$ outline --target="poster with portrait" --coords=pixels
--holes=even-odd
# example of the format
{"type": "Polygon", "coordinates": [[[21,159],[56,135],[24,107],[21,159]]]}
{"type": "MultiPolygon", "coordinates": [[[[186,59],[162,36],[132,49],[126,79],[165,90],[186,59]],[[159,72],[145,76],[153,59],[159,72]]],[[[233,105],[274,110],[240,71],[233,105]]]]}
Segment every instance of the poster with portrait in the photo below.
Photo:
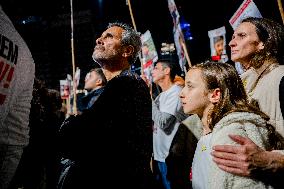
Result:
{"type": "Polygon", "coordinates": [[[168,0],[168,7],[171,15],[173,19],[173,23],[175,27],[178,23],[179,25],[179,22],[180,16],[174,0],[168,0]]]}
{"type": "Polygon", "coordinates": [[[70,96],[70,92],[71,86],[70,88],[71,83],[69,82],[67,81],[69,80],[60,80],[60,94],[62,99],[66,99],[70,96]]]}
{"type": "Polygon", "coordinates": [[[244,0],[243,2],[238,9],[234,14],[229,21],[230,24],[234,30],[238,26],[241,21],[242,20],[247,17],[256,17],[261,18],[262,16],[259,10],[256,5],[253,1],[254,0],[244,0]]]}
{"type": "Polygon", "coordinates": [[[176,5],[174,0],[168,0],[168,7],[173,20],[173,29],[174,41],[178,58],[179,58],[179,64],[182,71],[182,72],[186,72],[185,63],[186,65],[187,59],[186,61],[185,51],[186,45],[183,33],[181,28],[180,21],[180,16],[176,5]]]}
{"type": "Polygon", "coordinates": [[[174,37],[174,41],[177,53],[179,60],[179,64],[182,71],[183,72],[185,72],[185,69],[186,59],[184,50],[183,45],[185,46],[185,42],[183,34],[179,23],[178,25],[175,25],[177,26],[173,28],[174,37]]]}
{"type": "Polygon", "coordinates": [[[141,35],[142,47],[142,55],[143,71],[147,78],[148,79],[151,81],[152,81],[151,72],[153,68],[153,63],[157,61],[158,59],[158,54],[155,47],[154,42],[152,38],[151,34],[149,30],[148,30],[143,34],[141,35]]]}
{"type": "Polygon", "coordinates": [[[210,45],[212,61],[213,60],[221,62],[225,62],[228,61],[228,57],[226,51],[226,31],[224,26],[221,27],[213,30],[208,31],[208,35],[210,40],[210,45]]]}

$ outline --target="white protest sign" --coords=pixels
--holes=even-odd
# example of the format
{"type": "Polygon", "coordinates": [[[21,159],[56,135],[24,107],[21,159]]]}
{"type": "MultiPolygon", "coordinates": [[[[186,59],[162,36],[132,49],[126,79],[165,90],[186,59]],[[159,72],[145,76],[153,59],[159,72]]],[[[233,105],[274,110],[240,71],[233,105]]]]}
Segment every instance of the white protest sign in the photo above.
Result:
{"type": "Polygon", "coordinates": [[[226,52],[226,35],[225,37],[226,31],[225,26],[222,26],[222,27],[212,30],[208,31],[208,35],[210,39],[210,43],[211,53],[212,60],[217,60],[220,62],[226,62],[228,59],[226,52]]]}
{"type": "Polygon", "coordinates": [[[238,9],[235,13],[231,18],[229,21],[229,22],[234,30],[238,26],[241,21],[242,20],[247,17],[256,17],[261,18],[262,16],[256,5],[253,1],[254,0],[244,0],[240,7],[238,9]]]}

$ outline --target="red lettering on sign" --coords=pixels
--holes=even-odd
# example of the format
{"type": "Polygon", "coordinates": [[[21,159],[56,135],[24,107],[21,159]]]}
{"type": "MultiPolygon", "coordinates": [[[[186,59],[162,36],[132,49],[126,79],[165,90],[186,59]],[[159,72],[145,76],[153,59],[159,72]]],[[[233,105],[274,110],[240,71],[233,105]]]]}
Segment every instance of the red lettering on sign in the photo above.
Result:
{"type": "Polygon", "coordinates": [[[12,79],[14,72],[14,67],[11,67],[9,71],[8,75],[6,79],[6,83],[4,84],[4,88],[8,88],[12,79]]]}

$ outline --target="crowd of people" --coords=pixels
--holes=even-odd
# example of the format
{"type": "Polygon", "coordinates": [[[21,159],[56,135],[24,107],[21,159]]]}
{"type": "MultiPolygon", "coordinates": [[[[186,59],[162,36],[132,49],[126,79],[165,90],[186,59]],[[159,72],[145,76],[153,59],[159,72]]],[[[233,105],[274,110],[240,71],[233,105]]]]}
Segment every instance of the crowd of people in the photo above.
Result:
{"type": "Polygon", "coordinates": [[[132,72],[130,68],[139,56],[142,46],[140,34],[127,24],[116,22],[110,24],[96,41],[92,56],[93,61],[101,67],[90,70],[85,79],[85,88],[89,93],[80,99],[79,114],[66,117],[62,109],[62,101],[59,91],[47,88],[44,82],[35,77],[35,64],[29,49],[9,18],[0,6],[0,42],[10,44],[0,53],[1,69],[4,65],[8,69],[12,69],[12,80],[9,86],[0,87],[0,189],[44,189],[98,188],[172,189],[263,188],[281,188],[281,179],[284,174],[284,47],[284,26],[270,19],[249,17],[242,20],[234,32],[229,45],[231,49],[231,60],[242,65],[244,72],[240,75],[232,64],[208,61],[197,63],[188,69],[184,80],[178,73],[177,62],[167,58],[159,58],[151,72],[154,84],[161,89],[154,96],[148,86],[154,86],[143,76],[132,72]],[[10,56],[12,51],[18,56],[10,56]]]}

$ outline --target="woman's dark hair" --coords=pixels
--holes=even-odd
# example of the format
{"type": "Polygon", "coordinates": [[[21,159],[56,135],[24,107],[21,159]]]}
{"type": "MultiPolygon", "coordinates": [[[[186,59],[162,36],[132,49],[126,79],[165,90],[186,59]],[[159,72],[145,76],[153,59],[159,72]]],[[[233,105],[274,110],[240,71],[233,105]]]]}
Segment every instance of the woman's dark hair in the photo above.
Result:
{"type": "Polygon", "coordinates": [[[254,57],[253,57],[251,61],[251,65],[256,68],[260,67],[263,63],[265,60],[269,60],[274,59],[280,64],[284,64],[284,29],[283,25],[280,24],[272,20],[264,18],[259,18],[249,17],[242,20],[241,23],[243,23],[247,22],[253,24],[255,27],[256,32],[261,42],[263,42],[264,48],[256,53],[254,57]]]}

